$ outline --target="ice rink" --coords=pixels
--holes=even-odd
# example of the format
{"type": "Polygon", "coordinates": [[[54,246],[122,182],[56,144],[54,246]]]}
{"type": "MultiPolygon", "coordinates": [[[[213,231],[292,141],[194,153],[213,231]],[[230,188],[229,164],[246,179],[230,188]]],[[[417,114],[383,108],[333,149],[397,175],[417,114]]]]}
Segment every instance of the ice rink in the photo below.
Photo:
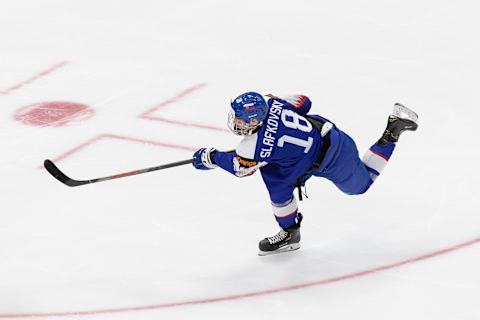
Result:
{"type": "Polygon", "coordinates": [[[480,157],[479,144],[480,4],[476,1],[421,0],[257,1],[145,1],[3,0],[0,15],[0,319],[329,319],[395,319],[480,320],[480,157]],[[380,137],[395,101],[403,103],[419,113],[419,131],[405,133],[383,174],[365,196],[346,196],[325,179],[311,179],[307,187],[309,198],[299,204],[303,217],[301,250],[285,254],[263,257],[257,255],[258,241],[278,231],[267,192],[259,173],[240,180],[220,169],[204,172],[189,165],[70,189],[53,178],[42,168],[43,159],[51,159],[66,173],[76,179],[94,178],[191,158],[197,147],[213,146],[223,150],[234,148],[240,140],[227,130],[226,122],[230,99],[245,91],[279,94],[303,93],[313,100],[312,111],[331,119],[356,140],[361,155],[380,137]]]}

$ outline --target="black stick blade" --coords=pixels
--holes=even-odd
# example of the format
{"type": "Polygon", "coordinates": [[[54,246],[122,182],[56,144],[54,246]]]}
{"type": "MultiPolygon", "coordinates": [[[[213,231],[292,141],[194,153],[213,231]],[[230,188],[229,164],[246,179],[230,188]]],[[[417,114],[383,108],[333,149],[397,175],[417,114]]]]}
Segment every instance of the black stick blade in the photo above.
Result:
{"type": "Polygon", "coordinates": [[[89,183],[88,181],[80,181],[72,179],[65,175],[52,161],[48,159],[44,161],[44,166],[47,171],[55,178],[66,185],[72,187],[82,185],[89,183]]]}

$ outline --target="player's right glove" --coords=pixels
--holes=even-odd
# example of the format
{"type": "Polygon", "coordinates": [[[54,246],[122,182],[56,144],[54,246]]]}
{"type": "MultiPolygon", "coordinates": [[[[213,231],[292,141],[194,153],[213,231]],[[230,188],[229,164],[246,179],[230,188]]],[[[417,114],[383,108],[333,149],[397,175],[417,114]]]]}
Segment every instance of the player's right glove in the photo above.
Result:
{"type": "Polygon", "coordinates": [[[193,156],[194,160],[193,165],[196,169],[205,170],[213,169],[217,167],[217,165],[213,162],[213,158],[214,154],[218,151],[214,148],[201,148],[195,152],[193,156]]]}

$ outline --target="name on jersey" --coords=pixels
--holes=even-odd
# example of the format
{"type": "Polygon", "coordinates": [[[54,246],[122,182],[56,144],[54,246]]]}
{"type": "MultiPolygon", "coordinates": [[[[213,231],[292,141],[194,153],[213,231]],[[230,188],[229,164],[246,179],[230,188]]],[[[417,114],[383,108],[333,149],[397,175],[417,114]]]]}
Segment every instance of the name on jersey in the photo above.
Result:
{"type": "Polygon", "coordinates": [[[263,143],[260,153],[260,158],[265,158],[270,157],[276,140],[276,136],[278,129],[279,121],[282,111],[283,104],[275,100],[274,100],[272,105],[269,110],[269,116],[267,117],[266,128],[263,136],[262,145],[263,143]]]}

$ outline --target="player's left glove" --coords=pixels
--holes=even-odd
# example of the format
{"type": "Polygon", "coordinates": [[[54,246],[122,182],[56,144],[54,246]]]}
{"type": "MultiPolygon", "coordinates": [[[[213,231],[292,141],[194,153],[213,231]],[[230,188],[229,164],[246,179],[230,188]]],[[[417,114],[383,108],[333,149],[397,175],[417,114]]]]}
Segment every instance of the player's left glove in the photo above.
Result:
{"type": "Polygon", "coordinates": [[[197,169],[203,170],[207,170],[216,168],[218,166],[213,162],[213,158],[214,154],[218,151],[214,148],[201,148],[195,152],[193,156],[194,158],[193,166],[197,169]]]}

